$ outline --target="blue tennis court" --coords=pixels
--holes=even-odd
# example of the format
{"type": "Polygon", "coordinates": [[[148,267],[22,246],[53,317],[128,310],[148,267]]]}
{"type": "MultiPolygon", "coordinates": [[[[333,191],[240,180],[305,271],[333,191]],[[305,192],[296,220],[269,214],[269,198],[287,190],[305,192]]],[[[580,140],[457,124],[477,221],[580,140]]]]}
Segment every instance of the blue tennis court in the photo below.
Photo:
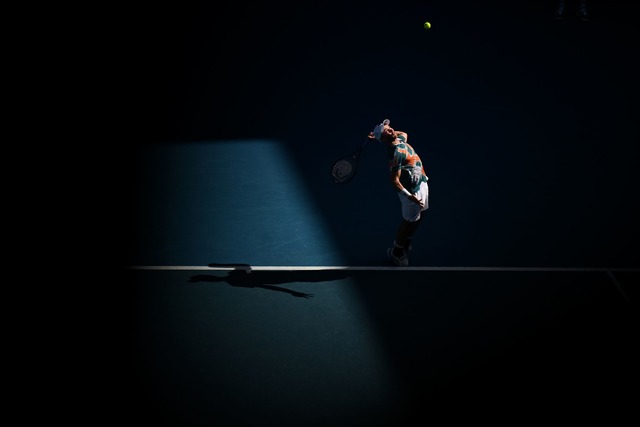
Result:
{"type": "Polygon", "coordinates": [[[148,33],[157,35],[144,57],[148,97],[142,139],[127,148],[131,177],[127,181],[129,246],[125,252],[126,340],[126,406],[132,421],[171,426],[397,426],[475,421],[520,423],[526,420],[576,422],[599,419],[616,426],[633,413],[634,395],[628,391],[638,382],[636,341],[640,248],[637,95],[637,65],[632,54],[637,29],[629,16],[638,7],[628,2],[595,2],[592,22],[550,20],[551,2],[474,2],[402,1],[392,4],[376,1],[365,4],[289,5],[283,10],[259,2],[222,12],[202,1],[173,13],[160,10],[148,33]],[[333,161],[356,148],[374,125],[387,117],[396,129],[407,132],[429,175],[430,207],[414,238],[408,267],[395,267],[386,254],[401,219],[399,201],[390,184],[385,146],[370,144],[362,153],[356,177],[346,185],[334,185],[329,174],[333,161]]]}

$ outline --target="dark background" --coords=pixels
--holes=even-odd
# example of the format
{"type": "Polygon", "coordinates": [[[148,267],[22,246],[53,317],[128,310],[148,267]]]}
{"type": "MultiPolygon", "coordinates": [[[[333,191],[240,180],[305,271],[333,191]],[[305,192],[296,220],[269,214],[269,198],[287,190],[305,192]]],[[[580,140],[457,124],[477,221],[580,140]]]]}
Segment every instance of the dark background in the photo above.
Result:
{"type": "MultiPolygon", "coordinates": [[[[430,181],[432,207],[412,263],[427,266],[478,266],[638,268],[640,227],[638,223],[638,127],[637,3],[591,1],[592,22],[582,22],[572,15],[560,22],[552,21],[553,2],[513,1],[436,1],[279,3],[251,1],[225,4],[196,2],[167,5],[149,4],[133,10],[126,23],[132,32],[123,72],[129,89],[127,119],[132,131],[123,141],[123,257],[126,264],[137,261],[129,246],[136,227],[128,209],[138,197],[134,184],[145,145],[269,137],[283,142],[298,160],[299,173],[348,265],[370,265],[373,259],[369,229],[396,219],[396,201],[388,197],[383,151],[373,146],[363,154],[361,170],[352,185],[337,188],[327,184],[325,171],[336,156],[352,149],[384,117],[406,133],[425,162],[430,181]],[[421,26],[426,19],[434,26],[427,32],[421,26]]],[[[193,296],[238,296],[236,286],[183,287],[189,273],[142,273],[126,274],[122,294],[133,323],[123,325],[123,353],[122,394],[110,401],[117,407],[123,396],[138,420],[177,425],[408,425],[410,417],[517,422],[530,418],[601,419],[616,425],[634,406],[627,389],[637,381],[637,351],[630,346],[637,331],[637,273],[616,275],[630,299],[625,299],[606,274],[422,275],[404,282],[390,273],[353,275],[354,288],[386,350],[397,382],[387,412],[374,421],[365,406],[350,419],[330,416],[343,401],[359,399],[346,385],[317,385],[323,403],[293,399],[253,402],[229,397],[227,388],[199,382],[189,367],[246,359],[246,355],[227,354],[211,361],[201,349],[180,357],[182,330],[167,320],[165,302],[188,295],[187,302],[170,306],[173,314],[211,310],[221,316],[234,310],[193,296]],[[170,360],[183,362],[167,374],[162,368],[170,360]],[[196,378],[190,385],[180,382],[180,373],[196,378]]],[[[277,358],[295,345],[304,355],[296,373],[302,382],[309,376],[304,363],[319,358],[344,361],[340,346],[319,354],[314,340],[292,341],[303,333],[294,323],[268,333],[282,345],[270,349],[277,358]]],[[[300,283],[328,283],[325,293],[345,278],[290,275],[257,277],[257,284],[295,288],[300,283]]],[[[293,395],[268,383],[269,364],[246,369],[266,375],[254,380],[264,396],[293,395]]],[[[305,332],[320,337],[330,314],[316,307],[305,332]]],[[[257,322],[263,317],[261,293],[246,296],[246,317],[257,322]]],[[[279,321],[299,308],[300,299],[288,298],[279,321]]],[[[240,370],[237,365],[221,377],[230,384],[240,370]]],[[[231,325],[218,338],[228,339],[236,333],[231,325]]],[[[354,338],[346,335],[337,342],[348,343],[354,338]]],[[[212,331],[195,327],[192,334],[212,331]]]]}

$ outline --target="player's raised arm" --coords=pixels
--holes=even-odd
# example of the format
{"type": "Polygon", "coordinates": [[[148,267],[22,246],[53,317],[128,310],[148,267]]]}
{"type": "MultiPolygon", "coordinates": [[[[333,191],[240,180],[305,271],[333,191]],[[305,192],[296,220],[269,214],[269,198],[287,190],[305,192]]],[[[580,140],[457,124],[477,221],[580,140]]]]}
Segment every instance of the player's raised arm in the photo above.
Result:
{"type": "Polygon", "coordinates": [[[399,136],[404,136],[405,142],[408,142],[408,134],[406,132],[398,131],[396,129],[396,134],[399,136]]]}

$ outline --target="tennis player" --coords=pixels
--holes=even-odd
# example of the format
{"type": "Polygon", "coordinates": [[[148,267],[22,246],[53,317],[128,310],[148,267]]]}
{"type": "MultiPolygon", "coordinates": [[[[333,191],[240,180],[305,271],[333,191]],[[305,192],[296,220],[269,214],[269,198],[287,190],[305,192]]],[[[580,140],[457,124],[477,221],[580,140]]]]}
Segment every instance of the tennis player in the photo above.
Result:
{"type": "Polygon", "coordinates": [[[389,167],[391,184],[398,193],[402,209],[402,220],[397,230],[394,243],[387,253],[391,260],[398,266],[408,266],[408,252],[411,248],[411,240],[419,225],[424,217],[424,213],[428,208],[429,187],[427,183],[428,179],[422,161],[412,146],[408,144],[408,137],[407,133],[395,130],[388,125],[389,121],[385,120],[384,122],[376,126],[369,135],[369,139],[375,139],[384,143],[388,146],[389,167]]]}

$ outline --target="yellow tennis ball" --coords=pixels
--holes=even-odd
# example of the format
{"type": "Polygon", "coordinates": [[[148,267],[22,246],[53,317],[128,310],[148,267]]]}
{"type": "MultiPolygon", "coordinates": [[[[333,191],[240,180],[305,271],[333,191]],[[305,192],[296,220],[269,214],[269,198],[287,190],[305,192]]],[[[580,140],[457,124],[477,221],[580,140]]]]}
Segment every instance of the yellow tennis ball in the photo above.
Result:
{"type": "Polygon", "coordinates": [[[426,29],[430,29],[431,27],[430,21],[429,23],[428,21],[424,23],[424,28],[426,29]]]}

